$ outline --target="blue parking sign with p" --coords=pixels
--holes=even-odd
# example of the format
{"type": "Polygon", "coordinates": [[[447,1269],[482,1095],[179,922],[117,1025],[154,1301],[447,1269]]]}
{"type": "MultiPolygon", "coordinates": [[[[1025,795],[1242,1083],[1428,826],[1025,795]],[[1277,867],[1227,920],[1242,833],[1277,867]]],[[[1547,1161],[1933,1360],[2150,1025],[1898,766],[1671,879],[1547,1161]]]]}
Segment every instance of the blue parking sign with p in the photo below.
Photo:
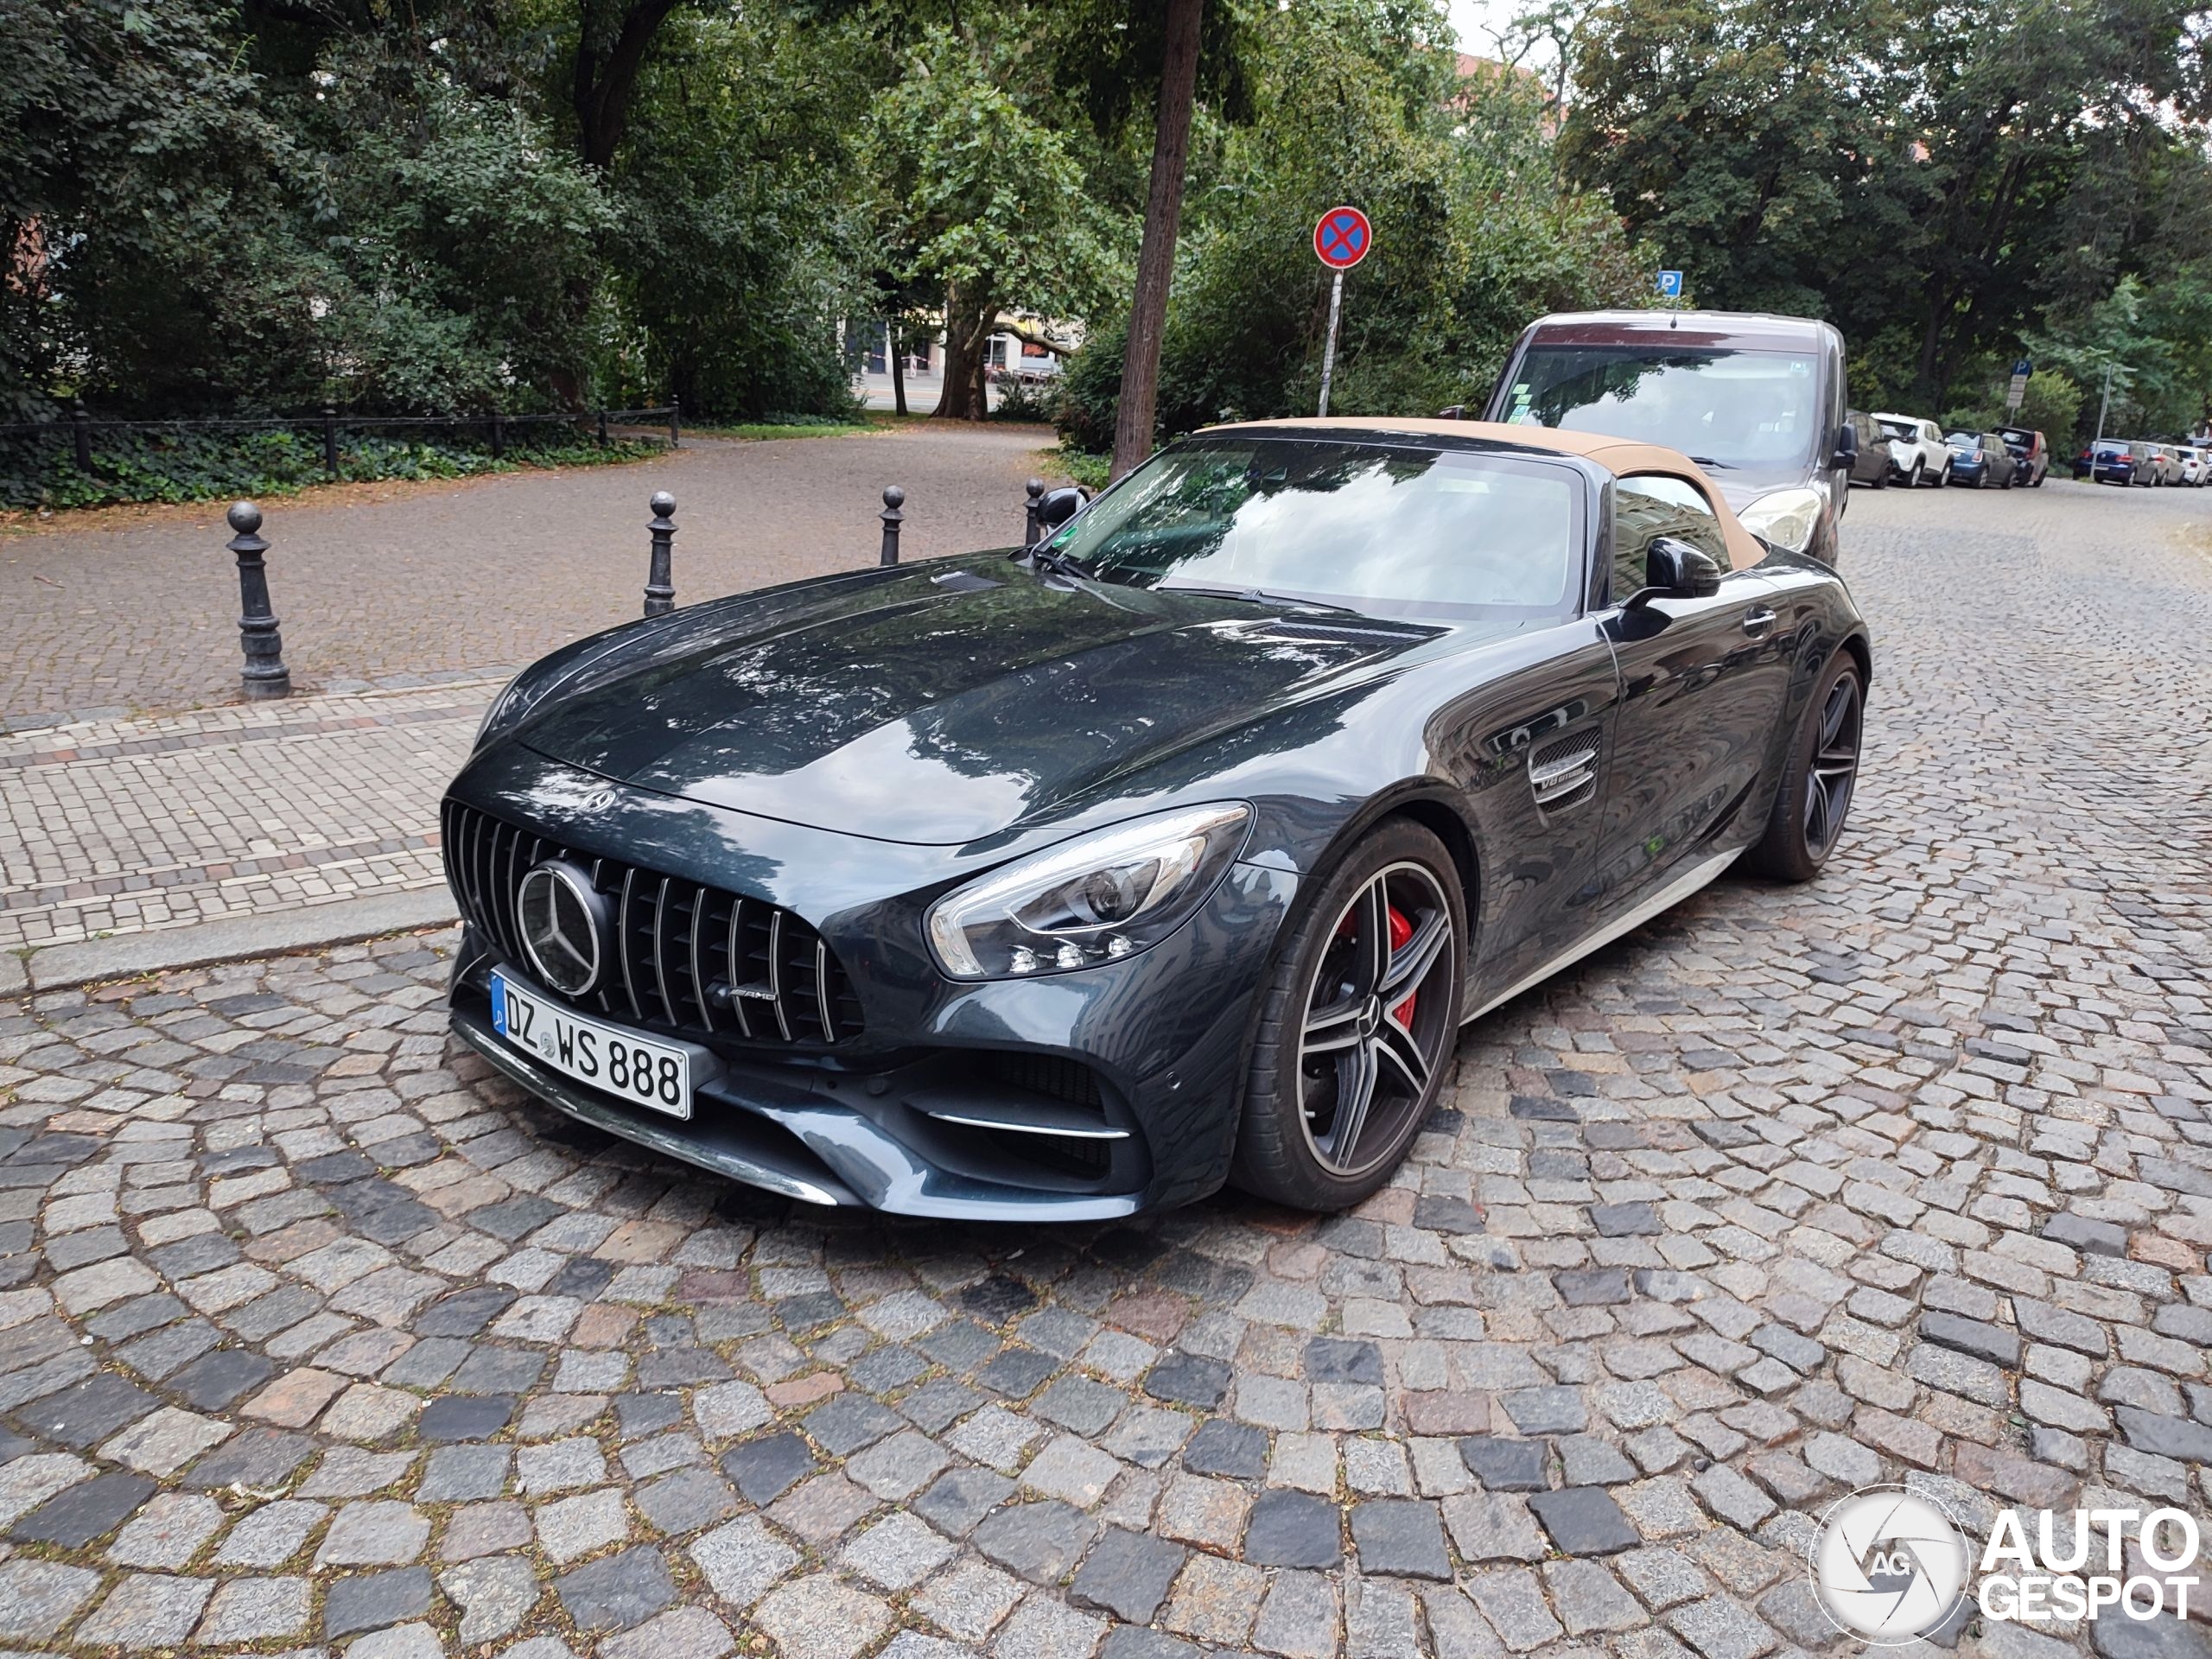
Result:
{"type": "Polygon", "coordinates": [[[1662,297],[1675,299],[1681,297],[1683,288],[1683,272],[1676,270],[1662,270],[1657,274],[1657,292],[1662,297]]]}

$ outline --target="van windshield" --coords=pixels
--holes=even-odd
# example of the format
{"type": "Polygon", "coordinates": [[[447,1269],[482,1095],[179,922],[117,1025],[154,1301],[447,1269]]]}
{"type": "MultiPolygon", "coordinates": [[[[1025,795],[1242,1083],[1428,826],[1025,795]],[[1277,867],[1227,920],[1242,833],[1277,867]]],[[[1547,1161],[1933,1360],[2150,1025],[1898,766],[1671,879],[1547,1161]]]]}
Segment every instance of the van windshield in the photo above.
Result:
{"type": "Polygon", "coordinates": [[[1510,387],[1503,418],[1510,423],[1560,428],[1662,445],[1684,451],[1708,467],[1764,468],[1810,461],[1822,426],[1816,413],[1817,359],[1813,353],[1547,345],[1531,345],[1510,387]]]}

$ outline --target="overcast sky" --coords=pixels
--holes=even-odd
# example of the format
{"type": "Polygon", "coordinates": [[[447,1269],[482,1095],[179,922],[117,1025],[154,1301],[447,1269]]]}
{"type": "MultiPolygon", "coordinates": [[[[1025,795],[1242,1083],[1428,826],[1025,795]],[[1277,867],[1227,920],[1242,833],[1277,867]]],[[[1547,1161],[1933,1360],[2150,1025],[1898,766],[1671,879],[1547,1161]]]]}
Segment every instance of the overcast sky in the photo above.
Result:
{"type": "Polygon", "coordinates": [[[1495,50],[1487,28],[1504,26],[1520,8],[1518,0],[1449,0],[1449,15],[1465,50],[1487,55],[1495,50]]]}

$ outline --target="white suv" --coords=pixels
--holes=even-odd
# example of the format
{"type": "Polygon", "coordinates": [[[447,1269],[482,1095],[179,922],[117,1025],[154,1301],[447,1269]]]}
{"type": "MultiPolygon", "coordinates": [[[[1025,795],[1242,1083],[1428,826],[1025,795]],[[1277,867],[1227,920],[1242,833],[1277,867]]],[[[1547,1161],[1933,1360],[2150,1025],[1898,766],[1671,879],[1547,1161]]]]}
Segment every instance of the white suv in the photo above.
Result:
{"type": "Polygon", "coordinates": [[[1939,486],[1948,483],[1952,455],[1942,429],[1931,421],[1878,411],[1872,417],[1890,439],[1895,476],[1910,485],[1930,484],[1939,486]]]}

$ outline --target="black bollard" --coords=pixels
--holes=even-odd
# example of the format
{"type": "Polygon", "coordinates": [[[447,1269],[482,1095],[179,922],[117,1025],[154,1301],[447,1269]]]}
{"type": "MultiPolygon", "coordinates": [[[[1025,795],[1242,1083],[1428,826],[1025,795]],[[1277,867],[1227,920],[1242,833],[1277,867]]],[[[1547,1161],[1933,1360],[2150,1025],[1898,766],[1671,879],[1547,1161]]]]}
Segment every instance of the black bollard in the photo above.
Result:
{"type": "Polygon", "coordinates": [[[904,516],[901,508],[906,497],[902,487],[893,486],[886,488],[881,494],[887,509],[879,516],[884,524],[880,563],[883,566],[893,566],[899,563],[900,528],[904,516]]]}
{"type": "Polygon", "coordinates": [[[644,591],[643,615],[648,618],[668,613],[675,608],[672,580],[672,538],[676,527],[671,518],[677,505],[672,494],[664,491],[652,495],[650,505],[654,516],[649,523],[651,550],[648,582],[644,591]]]}
{"type": "Polygon", "coordinates": [[[90,425],[88,415],[83,404],[79,402],[73,404],[71,413],[75,463],[81,473],[90,474],[93,467],[90,442],[90,425]]]}
{"type": "Polygon", "coordinates": [[[1027,503],[1024,547],[1034,546],[1041,537],[1042,527],[1039,518],[1039,504],[1045,487],[1041,479],[1032,477],[1026,483],[1027,503]]]}
{"type": "Polygon", "coordinates": [[[271,608],[264,560],[269,543],[257,533],[264,520],[260,509],[251,501],[238,501],[227,511],[227,522],[236,533],[226,547],[237,558],[242,607],[239,626],[245,661],[241,681],[245,696],[250,700],[285,698],[291,690],[289,671],[283,662],[280,625],[271,608]]]}
{"type": "Polygon", "coordinates": [[[681,448],[681,418],[680,399],[672,394],[670,408],[670,441],[671,448],[681,448]]]}
{"type": "Polygon", "coordinates": [[[324,406],[321,412],[322,439],[327,474],[333,480],[338,479],[340,472],[340,461],[337,438],[335,410],[329,406],[324,406]]]}

